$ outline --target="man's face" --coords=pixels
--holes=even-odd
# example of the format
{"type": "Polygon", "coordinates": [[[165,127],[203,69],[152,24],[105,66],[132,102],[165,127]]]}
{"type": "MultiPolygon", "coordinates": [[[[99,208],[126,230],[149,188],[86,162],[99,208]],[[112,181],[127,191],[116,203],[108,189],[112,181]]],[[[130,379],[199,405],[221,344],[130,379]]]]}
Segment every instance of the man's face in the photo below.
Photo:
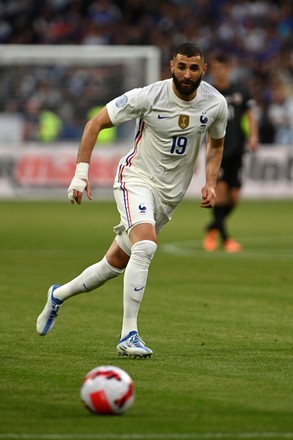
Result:
{"type": "Polygon", "coordinates": [[[175,93],[182,99],[187,100],[193,99],[196,94],[196,91],[199,85],[206,70],[206,65],[203,60],[200,56],[187,57],[187,56],[181,54],[177,54],[177,56],[170,62],[170,66],[173,80],[174,88],[175,93]]]}
{"type": "Polygon", "coordinates": [[[210,64],[209,65],[209,71],[213,79],[216,84],[226,82],[229,77],[230,73],[230,69],[228,65],[222,62],[220,62],[216,60],[212,60],[210,64]]]}

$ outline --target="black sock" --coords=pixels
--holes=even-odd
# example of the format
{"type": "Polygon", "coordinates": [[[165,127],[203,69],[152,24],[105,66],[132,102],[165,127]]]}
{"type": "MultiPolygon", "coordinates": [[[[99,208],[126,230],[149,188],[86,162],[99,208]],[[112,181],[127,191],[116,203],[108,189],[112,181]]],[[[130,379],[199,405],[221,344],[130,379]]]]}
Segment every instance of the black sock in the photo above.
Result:
{"type": "Polygon", "coordinates": [[[223,217],[227,217],[233,209],[234,207],[235,206],[230,204],[228,205],[223,205],[223,207],[225,211],[225,216],[223,217]]]}
{"type": "Polygon", "coordinates": [[[215,229],[219,231],[220,234],[223,241],[227,240],[229,236],[225,224],[225,218],[230,214],[234,207],[234,205],[228,204],[226,205],[215,205],[212,211],[214,219],[213,220],[207,227],[207,230],[211,230],[215,229]]]}
{"type": "Polygon", "coordinates": [[[225,224],[225,219],[228,214],[231,210],[230,205],[217,205],[213,208],[216,228],[218,230],[223,241],[227,240],[228,236],[228,235],[225,224]]]}

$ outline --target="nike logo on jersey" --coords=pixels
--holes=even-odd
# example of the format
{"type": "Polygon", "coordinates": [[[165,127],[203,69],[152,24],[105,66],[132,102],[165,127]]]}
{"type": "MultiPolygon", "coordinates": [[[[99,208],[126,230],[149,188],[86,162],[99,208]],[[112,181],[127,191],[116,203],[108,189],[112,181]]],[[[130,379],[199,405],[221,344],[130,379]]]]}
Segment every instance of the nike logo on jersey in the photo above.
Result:
{"type": "Polygon", "coordinates": [[[171,118],[171,116],[167,116],[161,115],[159,113],[158,118],[159,119],[167,119],[171,118]]]}
{"type": "Polygon", "coordinates": [[[135,287],[134,290],[135,291],[137,292],[142,290],[146,287],[144,286],[139,288],[135,287]]]}

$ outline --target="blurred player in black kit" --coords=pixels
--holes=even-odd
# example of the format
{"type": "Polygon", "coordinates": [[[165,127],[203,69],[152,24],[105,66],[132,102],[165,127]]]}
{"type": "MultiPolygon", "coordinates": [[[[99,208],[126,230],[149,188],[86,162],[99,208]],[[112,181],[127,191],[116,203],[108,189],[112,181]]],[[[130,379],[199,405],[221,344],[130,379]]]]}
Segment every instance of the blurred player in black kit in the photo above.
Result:
{"type": "Polygon", "coordinates": [[[231,66],[229,58],[222,54],[213,56],[209,64],[209,69],[212,79],[212,84],[226,99],[228,106],[229,115],[224,144],[224,151],[216,189],[217,196],[215,205],[212,209],[212,221],[206,228],[205,236],[203,242],[203,249],[210,252],[216,250],[220,242],[226,252],[233,253],[242,251],[242,245],[229,236],[227,229],[226,222],[228,216],[234,209],[239,201],[242,182],[242,161],[246,146],[249,151],[254,151],[258,145],[258,128],[256,119],[253,112],[253,107],[255,103],[245,86],[239,83],[233,82],[230,77],[231,70],[231,66]],[[243,118],[245,115],[248,127],[246,136],[243,127],[243,118]]]}

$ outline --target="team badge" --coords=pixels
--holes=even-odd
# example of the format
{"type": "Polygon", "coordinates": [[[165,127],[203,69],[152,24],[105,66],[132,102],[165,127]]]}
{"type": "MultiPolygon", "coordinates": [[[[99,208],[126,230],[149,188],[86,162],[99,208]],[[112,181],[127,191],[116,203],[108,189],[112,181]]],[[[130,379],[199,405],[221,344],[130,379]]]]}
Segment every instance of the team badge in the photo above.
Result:
{"type": "Polygon", "coordinates": [[[125,95],[123,95],[117,98],[115,103],[116,105],[116,107],[120,108],[124,107],[127,103],[128,101],[128,97],[125,95]]]}
{"type": "Polygon", "coordinates": [[[207,119],[206,114],[207,113],[203,112],[200,117],[201,127],[205,127],[208,121],[208,117],[207,119]]]}
{"type": "Polygon", "coordinates": [[[139,208],[140,213],[142,214],[146,212],[147,208],[144,204],[145,203],[140,203],[138,208],[139,208]]]}
{"type": "Polygon", "coordinates": [[[186,129],[189,125],[189,123],[190,119],[188,115],[179,115],[178,124],[181,129],[186,129]]]}

